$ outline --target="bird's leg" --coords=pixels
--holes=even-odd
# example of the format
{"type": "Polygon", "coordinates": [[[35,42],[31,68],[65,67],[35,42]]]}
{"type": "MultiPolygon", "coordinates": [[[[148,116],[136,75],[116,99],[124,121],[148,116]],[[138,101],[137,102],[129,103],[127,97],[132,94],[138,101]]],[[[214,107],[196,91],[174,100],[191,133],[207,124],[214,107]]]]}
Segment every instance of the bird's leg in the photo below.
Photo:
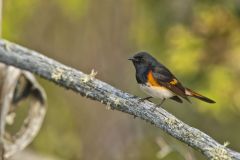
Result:
{"type": "Polygon", "coordinates": [[[160,104],[157,105],[157,107],[159,107],[164,103],[166,99],[164,98],[163,98],[160,104]]]}
{"type": "Polygon", "coordinates": [[[157,107],[159,107],[164,103],[166,99],[164,98],[163,98],[160,104],[155,105],[155,107],[151,110],[154,111],[155,111],[157,107]]]}
{"type": "Polygon", "coordinates": [[[154,98],[150,96],[148,97],[142,98],[138,101],[142,101],[146,100],[151,101],[148,99],[154,98]]]}

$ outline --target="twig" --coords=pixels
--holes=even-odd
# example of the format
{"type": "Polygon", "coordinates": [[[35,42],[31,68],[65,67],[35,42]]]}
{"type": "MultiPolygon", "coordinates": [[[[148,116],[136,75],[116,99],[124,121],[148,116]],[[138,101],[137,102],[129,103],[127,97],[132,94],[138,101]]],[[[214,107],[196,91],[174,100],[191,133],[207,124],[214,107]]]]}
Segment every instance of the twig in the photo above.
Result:
{"type": "Polygon", "coordinates": [[[46,108],[46,98],[45,93],[32,74],[26,71],[23,71],[17,68],[10,66],[5,67],[5,72],[2,86],[1,90],[0,105],[1,112],[0,119],[0,133],[2,141],[2,151],[1,156],[2,154],[1,160],[8,158],[14,154],[24,149],[34,139],[41,127],[43,120],[45,116],[46,108]],[[22,100],[28,96],[30,102],[28,115],[26,116],[22,125],[19,131],[14,134],[9,134],[6,130],[6,123],[10,122],[13,123],[15,118],[11,115],[14,115],[14,111],[18,102],[22,100]],[[21,93],[17,100],[14,101],[16,95],[15,94],[16,89],[19,84],[18,83],[21,76],[24,77],[24,80],[27,81],[28,87],[22,90],[26,91],[21,93]]]}
{"type": "Polygon", "coordinates": [[[121,111],[133,115],[149,122],[179,140],[199,151],[209,159],[214,160],[228,160],[233,159],[240,160],[240,153],[234,151],[219,143],[209,136],[199,130],[189,126],[178,119],[174,116],[163,109],[159,108],[153,112],[151,111],[155,106],[153,103],[145,101],[143,102],[139,102],[139,98],[130,94],[117,89],[110,85],[95,78],[85,74],[80,71],[64,65],[39,53],[20,46],[19,45],[2,40],[0,40],[0,61],[6,64],[30,71],[39,75],[44,78],[54,82],[59,85],[72,90],[86,97],[100,102],[106,105],[110,105],[111,109],[121,111]]]}

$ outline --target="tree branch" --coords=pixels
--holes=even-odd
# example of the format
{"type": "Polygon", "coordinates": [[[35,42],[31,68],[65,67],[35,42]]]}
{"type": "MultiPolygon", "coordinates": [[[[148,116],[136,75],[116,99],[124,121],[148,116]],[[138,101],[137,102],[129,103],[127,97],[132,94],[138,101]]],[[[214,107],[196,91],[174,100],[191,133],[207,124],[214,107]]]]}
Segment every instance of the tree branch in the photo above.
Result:
{"type": "Polygon", "coordinates": [[[149,122],[179,140],[199,151],[209,159],[218,160],[228,160],[233,159],[240,160],[240,153],[234,151],[227,148],[226,145],[222,145],[206,134],[197,129],[189,126],[178,119],[174,116],[163,109],[159,108],[154,111],[150,111],[155,107],[153,103],[145,101],[143,102],[139,102],[139,98],[128,93],[126,93],[106,83],[94,78],[94,73],[87,75],[77,70],[62,64],[39,53],[20,46],[16,44],[8,42],[4,40],[0,40],[0,62],[30,71],[61,86],[79,93],[83,96],[100,102],[108,106],[112,109],[124,112],[133,115],[149,122]]]}

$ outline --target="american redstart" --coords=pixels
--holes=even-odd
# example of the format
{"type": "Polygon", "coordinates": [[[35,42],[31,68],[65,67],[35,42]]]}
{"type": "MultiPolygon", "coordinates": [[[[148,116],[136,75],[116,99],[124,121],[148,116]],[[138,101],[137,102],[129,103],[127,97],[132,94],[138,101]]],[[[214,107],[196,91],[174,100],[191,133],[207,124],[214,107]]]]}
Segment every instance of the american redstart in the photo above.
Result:
{"type": "Polygon", "coordinates": [[[143,100],[148,100],[151,98],[159,98],[162,100],[160,104],[158,106],[162,105],[165,100],[170,98],[171,99],[176,101],[177,102],[181,103],[183,102],[181,98],[183,98],[190,102],[189,98],[187,97],[194,97],[199,99],[208,103],[214,103],[216,102],[206,97],[201,95],[190,89],[183,86],[180,82],[164,65],[159,62],[152,56],[146,52],[140,52],[129,58],[133,63],[135,67],[136,71],[136,79],[142,90],[149,95],[151,96],[144,98],[140,99],[143,100]]]}

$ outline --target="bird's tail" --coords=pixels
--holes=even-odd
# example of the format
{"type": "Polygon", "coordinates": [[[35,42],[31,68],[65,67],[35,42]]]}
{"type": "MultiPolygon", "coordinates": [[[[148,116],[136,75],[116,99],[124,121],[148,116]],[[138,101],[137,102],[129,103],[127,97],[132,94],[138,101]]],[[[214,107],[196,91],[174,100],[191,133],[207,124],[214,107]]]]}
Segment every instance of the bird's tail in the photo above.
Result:
{"type": "Polygon", "coordinates": [[[186,88],[185,91],[186,95],[197,98],[205,102],[210,103],[216,103],[216,102],[206,97],[201,95],[190,89],[186,88]]]}

